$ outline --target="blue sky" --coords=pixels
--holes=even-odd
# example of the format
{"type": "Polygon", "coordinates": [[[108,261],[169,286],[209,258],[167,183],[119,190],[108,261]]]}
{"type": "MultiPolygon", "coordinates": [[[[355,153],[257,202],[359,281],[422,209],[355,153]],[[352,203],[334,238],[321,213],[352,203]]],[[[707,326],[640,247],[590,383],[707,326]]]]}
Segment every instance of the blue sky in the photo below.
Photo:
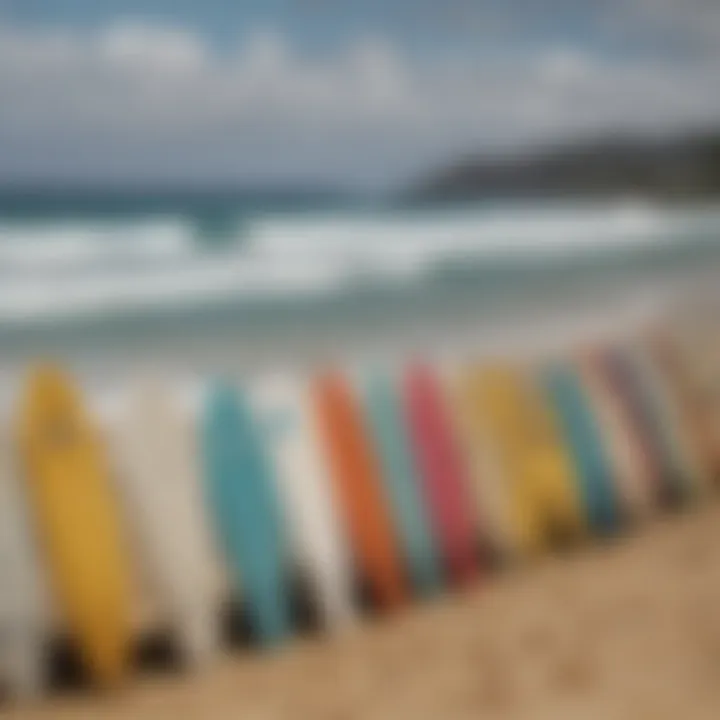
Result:
{"type": "Polygon", "coordinates": [[[681,2],[673,0],[555,0],[515,0],[511,3],[492,0],[270,0],[51,0],[0,0],[0,11],[9,22],[34,26],[58,26],[93,29],[124,19],[141,19],[152,23],[189,28],[201,34],[217,48],[230,46],[258,26],[275,28],[292,38],[298,46],[312,49],[336,46],[364,34],[384,34],[420,52],[445,52],[459,45],[463,51],[480,51],[479,44],[500,45],[510,52],[555,42],[570,42],[606,52],[635,52],[639,49],[670,52],[687,43],[686,27],[669,28],[678,15],[697,15],[697,6],[704,4],[711,8],[714,0],[691,0],[684,11],[681,2]]]}
{"type": "Polygon", "coordinates": [[[667,133],[720,124],[720,3],[715,0],[444,0],[51,0],[0,0],[0,182],[18,179],[275,183],[317,182],[369,186],[393,185],[462,155],[512,151],[530,145],[614,132],[667,133]]]}
{"type": "MultiPolygon", "coordinates": [[[[236,0],[113,0],[102,2],[91,0],[55,0],[49,3],[44,0],[4,0],[5,16],[11,21],[38,25],[57,24],[88,28],[97,27],[121,17],[142,17],[149,20],[191,27],[219,43],[226,42],[249,25],[270,24],[289,32],[302,41],[323,43],[346,39],[356,33],[379,29],[399,36],[423,35],[425,40],[431,40],[441,24],[446,24],[454,31],[462,30],[462,22],[453,22],[454,13],[465,19],[471,16],[485,17],[485,13],[470,7],[473,3],[457,1],[439,5],[422,0],[398,0],[391,2],[344,0],[236,0]]],[[[575,8],[570,7],[560,19],[565,25],[582,24],[592,15],[591,7],[577,3],[575,8]]],[[[519,24],[523,15],[530,14],[519,1],[509,17],[514,24],[519,24]]],[[[507,12],[492,11],[493,16],[508,16],[507,12]]]]}

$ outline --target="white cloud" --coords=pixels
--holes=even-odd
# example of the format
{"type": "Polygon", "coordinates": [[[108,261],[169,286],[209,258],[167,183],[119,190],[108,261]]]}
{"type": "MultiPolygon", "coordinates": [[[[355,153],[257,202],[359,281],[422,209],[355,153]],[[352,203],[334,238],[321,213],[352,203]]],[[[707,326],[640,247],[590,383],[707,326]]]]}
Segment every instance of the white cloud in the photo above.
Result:
{"type": "Polygon", "coordinates": [[[97,50],[101,62],[107,63],[109,67],[143,73],[149,71],[164,74],[186,74],[201,72],[206,60],[206,50],[202,43],[192,35],[181,31],[150,27],[142,24],[132,23],[113,26],[98,37],[97,50]]]}
{"type": "Polygon", "coordinates": [[[559,47],[548,52],[542,59],[539,65],[541,76],[551,86],[567,86],[588,81],[590,76],[595,68],[591,60],[584,54],[573,49],[559,47]]]}
{"type": "Polygon", "coordinates": [[[710,52],[717,55],[720,50],[720,4],[715,0],[630,0],[623,13],[626,26],[642,30],[663,34],[667,37],[674,37],[699,52],[710,52]]]}
{"type": "Polygon", "coordinates": [[[79,176],[87,175],[237,179],[338,178],[366,181],[388,181],[459,152],[605,131],[617,128],[658,131],[720,122],[720,95],[716,92],[720,61],[716,56],[699,60],[630,60],[610,62],[569,47],[549,47],[531,56],[485,61],[411,57],[383,38],[364,38],[332,56],[315,57],[299,54],[282,35],[267,30],[255,32],[233,51],[220,55],[191,32],[134,23],[111,26],[95,33],[0,29],[0,177],[19,173],[79,176]]]}

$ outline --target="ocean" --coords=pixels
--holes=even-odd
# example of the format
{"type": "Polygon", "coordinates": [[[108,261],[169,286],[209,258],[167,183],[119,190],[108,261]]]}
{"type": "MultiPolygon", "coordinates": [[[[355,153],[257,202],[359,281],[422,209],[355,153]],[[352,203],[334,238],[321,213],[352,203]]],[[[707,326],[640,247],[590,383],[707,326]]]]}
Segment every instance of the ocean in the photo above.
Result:
{"type": "Polygon", "coordinates": [[[594,201],[492,202],[439,207],[353,202],[338,198],[278,196],[272,197],[112,195],[92,192],[84,196],[0,195],[0,366],[10,371],[51,356],[96,373],[118,373],[137,366],[161,366],[202,373],[246,373],[335,362],[357,363],[387,360],[413,353],[492,352],[533,338],[545,341],[566,333],[609,332],[713,291],[720,266],[720,206],[705,204],[664,205],[633,199],[594,201]]]}

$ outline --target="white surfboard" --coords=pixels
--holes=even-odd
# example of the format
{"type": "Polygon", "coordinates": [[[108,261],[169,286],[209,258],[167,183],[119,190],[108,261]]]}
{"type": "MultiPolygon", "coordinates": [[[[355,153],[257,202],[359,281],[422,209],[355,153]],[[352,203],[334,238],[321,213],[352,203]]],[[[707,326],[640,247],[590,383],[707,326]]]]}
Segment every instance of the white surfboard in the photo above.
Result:
{"type": "Polygon", "coordinates": [[[41,694],[45,683],[45,641],[49,629],[47,596],[39,558],[37,554],[26,509],[21,477],[18,471],[7,426],[4,422],[0,430],[0,682],[12,696],[20,698],[35,698],[41,694]]]}
{"type": "Polygon", "coordinates": [[[292,557],[307,583],[325,626],[329,629],[338,629],[351,623],[354,616],[351,575],[347,546],[340,525],[329,476],[320,447],[308,393],[302,382],[289,376],[277,375],[263,379],[254,385],[252,397],[271,459],[292,546],[292,557]]]}
{"type": "Polygon", "coordinates": [[[196,438],[192,418],[177,391],[160,381],[149,379],[129,387],[109,427],[111,448],[118,485],[124,504],[127,518],[142,554],[154,606],[176,634],[186,661],[193,666],[205,664],[217,650],[219,638],[219,614],[220,592],[217,560],[206,515],[198,464],[196,438]]]}

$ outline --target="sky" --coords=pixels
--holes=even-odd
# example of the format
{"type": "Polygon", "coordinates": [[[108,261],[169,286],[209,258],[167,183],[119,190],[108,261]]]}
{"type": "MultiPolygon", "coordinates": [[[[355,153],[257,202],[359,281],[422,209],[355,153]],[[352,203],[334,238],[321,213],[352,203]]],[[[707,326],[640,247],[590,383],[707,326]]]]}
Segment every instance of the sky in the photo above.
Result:
{"type": "Polygon", "coordinates": [[[324,185],[377,188],[399,185],[468,155],[483,156],[609,134],[667,135],[720,126],[720,1],[714,0],[258,0],[0,0],[0,182],[152,183],[274,185],[324,185]]]}

